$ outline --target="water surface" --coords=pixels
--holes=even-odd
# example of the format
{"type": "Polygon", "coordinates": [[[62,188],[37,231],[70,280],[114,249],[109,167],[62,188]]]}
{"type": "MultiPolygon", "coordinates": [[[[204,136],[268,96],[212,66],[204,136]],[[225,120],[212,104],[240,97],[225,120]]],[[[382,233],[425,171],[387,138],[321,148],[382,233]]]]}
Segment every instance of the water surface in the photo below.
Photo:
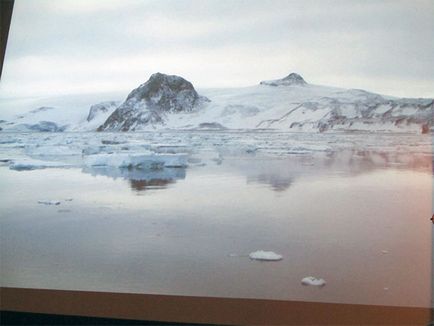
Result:
{"type": "Polygon", "coordinates": [[[165,142],[189,147],[191,158],[189,167],[151,170],[85,167],[78,164],[79,159],[72,155],[65,160],[75,163],[72,167],[19,171],[11,170],[6,162],[0,168],[1,286],[20,287],[270,299],[423,307],[431,307],[432,257],[432,167],[429,138],[404,135],[384,136],[382,140],[369,135],[306,136],[278,134],[212,133],[171,133],[159,135],[41,135],[8,135],[14,142],[3,143],[2,156],[10,158],[30,155],[29,144],[56,146],[70,138],[69,147],[83,148],[99,137],[127,137],[124,146],[158,143],[163,137],[165,142]],[[249,260],[248,253],[263,249],[284,255],[280,262],[262,262],[249,260]],[[301,279],[307,276],[323,277],[328,284],[322,288],[302,286],[301,279]],[[59,200],[61,205],[41,205],[39,200],[59,200]]]}

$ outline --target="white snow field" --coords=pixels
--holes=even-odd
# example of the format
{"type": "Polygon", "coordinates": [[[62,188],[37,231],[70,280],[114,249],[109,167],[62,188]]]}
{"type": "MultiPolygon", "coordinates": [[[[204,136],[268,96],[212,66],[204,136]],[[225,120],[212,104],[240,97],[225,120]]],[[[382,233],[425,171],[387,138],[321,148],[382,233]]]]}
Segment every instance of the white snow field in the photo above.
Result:
{"type": "Polygon", "coordinates": [[[199,89],[198,94],[191,84],[180,77],[154,73],[149,80],[130,93],[125,101],[120,101],[128,94],[99,94],[83,96],[70,96],[42,99],[14,99],[0,100],[0,128],[4,131],[24,132],[31,131],[59,132],[64,131],[94,131],[98,129],[106,131],[121,131],[188,130],[273,130],[299,132],[359,131],[427,133],[432,129],[434,110],[434,99],[412,99],[391,97],[356,89],[347,89],[316,85],[307,83],[298,74],[291,74],[283,79],[262,82],[254,86],[239,88],[215,89],[199,89]],[[177,81],[185,83],[191,87],[188,94],[175,88],[177,81]],[[11,114],[14,110],[21,113],[11,114]]]}

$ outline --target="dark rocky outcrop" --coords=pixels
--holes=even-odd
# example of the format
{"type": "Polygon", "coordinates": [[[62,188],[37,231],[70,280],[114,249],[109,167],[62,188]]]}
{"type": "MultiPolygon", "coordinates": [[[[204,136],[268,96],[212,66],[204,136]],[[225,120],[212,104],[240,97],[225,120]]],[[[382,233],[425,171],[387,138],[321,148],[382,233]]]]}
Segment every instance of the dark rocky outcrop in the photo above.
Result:
{"type": "Polygon", "coordinates": [[[289,75],[281,79],[265,81],[261,81],[260,83],[261,85],[274,86],[296,86],[294,85],[300,86],[307,85],[306,81],[303,78],[303,77],[296,73],[290,73],[289,75]]]}
{"type": "Polygon", "coordinates": [[[215,122],[203,122],[205,123],[201,123],[198,125],[198,129],[202,129],[217,130],[223,130],[227,128],[225,127],[219,123],[215,122]]]}
{"type": "Polygon", "coordinates": [[[196,91],[190,82],[179,76],[156,73],[151,76],[148,81],[132,91],[128,96],[124,103],[110,115],[103,125],[98,128],[98,131],[112,130],[119,131],[133,131],[147,125],[164,124],[165,118],[167,114],[185,113],[192,112],[199,108],[205,102],[209,101],[206,97],[200,96],[196,91]]]}

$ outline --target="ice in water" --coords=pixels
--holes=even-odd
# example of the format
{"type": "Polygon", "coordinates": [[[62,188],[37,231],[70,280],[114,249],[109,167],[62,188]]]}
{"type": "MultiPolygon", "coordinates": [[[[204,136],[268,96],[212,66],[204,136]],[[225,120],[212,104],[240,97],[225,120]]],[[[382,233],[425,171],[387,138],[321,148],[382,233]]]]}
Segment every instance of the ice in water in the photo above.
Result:
{"type": "Polygon", "coordinates": [[[267,251],[259,250],[249,254],[249,258],[253,260],[268,261],[278,261],[283,259],[283,256],[272,251],[267,251]]]}
{"type": "Polygon", "coordinates": [[[48,205],[60,205],[60,201],[54,200],[39,200],[38,202],[39,204],[48,205]]]}
{"type": "Polygon", "coordinates": [[[325,285],[326,284],[325,280],[321,278],[317,278],[312,276],[308,276],[308,277],[303,278],[301,282],[303,285],[310,286],[316,286],[321,287],[325,285]]]}

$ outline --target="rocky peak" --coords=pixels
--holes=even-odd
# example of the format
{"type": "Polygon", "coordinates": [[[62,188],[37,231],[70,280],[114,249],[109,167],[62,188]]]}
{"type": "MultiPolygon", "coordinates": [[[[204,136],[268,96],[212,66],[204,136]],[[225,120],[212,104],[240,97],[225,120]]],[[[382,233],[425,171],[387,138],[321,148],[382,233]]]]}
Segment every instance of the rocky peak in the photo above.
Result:
{"type": "Polygon", "coordinates": [[[281,79],[265,81],[261,81],[260,83],[261,85],[276,86],[295,86],[293,85],[302,86],[307,85],[306,81],[304,80],[302,76],[296,73],[290,73],[289,75],[281,79]]]}
{"type": "Polygon", "coordinates": [[[158,109],[165,112],[188,112],[193,110],[196,105],[203,100],[210,101],[206,98],[199,96],[191,83],[180,76],[159,73],[152,74],[148,81],[132,91],[128,96],[124,104],[128,105],[130,104],[134,105],[138,102],[144,102],[149,109],[158,109]]]}
{"type": "Polygon", "coordinates": [[[142,85],[130,92],[125,101],[108,118],[103,125],[98,128],[98,131],[109,130],[119,130],[124,131],[139,130],[147,125],[164,124],[167,118],[167,114],[176,113],[184,113],[193,112],[201,107],[204,102],[209,102],[209,99],[198,94],[191,83],[180,76],[155,73],[142,85]]]}

